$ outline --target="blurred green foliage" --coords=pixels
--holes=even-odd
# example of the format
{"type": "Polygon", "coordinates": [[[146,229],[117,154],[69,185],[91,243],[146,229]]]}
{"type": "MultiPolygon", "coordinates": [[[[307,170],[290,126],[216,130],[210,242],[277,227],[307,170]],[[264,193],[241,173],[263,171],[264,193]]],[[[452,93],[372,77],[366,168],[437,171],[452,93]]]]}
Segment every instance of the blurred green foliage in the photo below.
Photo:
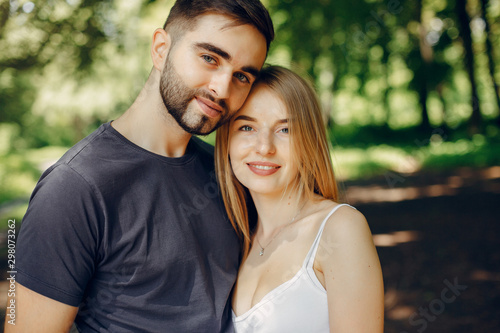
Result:
{"type": "MultiPolygon", "coordinates": [[[[276,39],[271,48],[267,62],[293,68],[311,79],[319,94],[334,145],[334,157],[344,178],[365,177],[389,170],[409,172],[427,168],[455,167],[460,165],[483,166],[499,164],[499,107],[494,82],[500,82],[500,72],[497,65],[500,57],[500,0],[358,0],[344,1],[322,0],[262,0],[272,15],[276,30],[276,39]],[[464,26],[468,26],[472,50],[467,49],[464,26]],[[479,126],[471,126],[473,112],[480,113],[479,126]],[[472,77],[466,59],[474,60],[472,77]]],[[[37,0],[0,0],[0,203],[29,195],[42,169],[47,166],[44,158],[53,161],[72,145],[103,123],[117,117],[131,104],[144,83],[151,69],[149,46],[154,29],[163,25],[174,0],[37,0]]]]}

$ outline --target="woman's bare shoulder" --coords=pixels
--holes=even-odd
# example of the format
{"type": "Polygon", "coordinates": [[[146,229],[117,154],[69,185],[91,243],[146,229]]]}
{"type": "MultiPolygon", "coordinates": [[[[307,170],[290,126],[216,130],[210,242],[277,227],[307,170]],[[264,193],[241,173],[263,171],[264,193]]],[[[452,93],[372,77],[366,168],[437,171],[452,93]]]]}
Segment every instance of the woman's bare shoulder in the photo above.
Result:
{"type": "Polygon", "coordinates": [[[329,201],[325,208],[325,211],[331,212],[334,208],[338,207],[335,211],[328,219],[327,223],[326,223],[324,232],[328,234],[333,233],[357,233],[361,232],[364,234],[369,229],[367,221],[364,215],[353,206],[337,203],[338,202],[329,201]]]}
{"type": "Polygon", "coordinates": [[[364,215],[354,207],[348,204],[339,203],[331,200],[325,199],[321,201],[316,203],[318,215],[321,215],[325,217],[336,208],[337,208],[334,213],[330,215],[326,224],[325,229],[348,229],[346,230],[359,228],[363,229],[368,226],[367,221],[364,215]]]}
{"type": "MultiPolygon", "coordinates": [[[[353,256],[359,258],[367,255],[371,257],[375,252],[372,236],[367,220],[363,214],[353,207],[345,205],[342,205],[327,219],[320,242],[320,247],[330,249],[328,256],[321,256],[317,262],[322,266],[331,266],[347,260],[347,264],[353,264],[352,260],[353,256]]],[[[329,212],[340,204],[332,202],[329,207],[329,212]]]]}

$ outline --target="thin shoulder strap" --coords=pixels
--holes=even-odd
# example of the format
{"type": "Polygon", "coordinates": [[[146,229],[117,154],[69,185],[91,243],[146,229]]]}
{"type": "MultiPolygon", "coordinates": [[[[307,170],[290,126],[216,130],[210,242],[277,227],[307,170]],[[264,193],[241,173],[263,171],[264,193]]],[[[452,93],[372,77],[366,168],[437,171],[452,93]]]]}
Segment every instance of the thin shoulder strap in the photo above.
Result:
{"type": "Polygon", "coordinates": [[[320,242],[321,236],[326,225],[326,223],[329,219],[338,209],[339,208],[343,206],[347,206],[352,208],[355,209],[355,208],[347,204],[339,204],[332,209],[326,217],[322,223],[318,231],[318,233],[308,254],[306,257],[306,261],[305,263],[307,268],[312,268],[315,258],[320,242]]]}

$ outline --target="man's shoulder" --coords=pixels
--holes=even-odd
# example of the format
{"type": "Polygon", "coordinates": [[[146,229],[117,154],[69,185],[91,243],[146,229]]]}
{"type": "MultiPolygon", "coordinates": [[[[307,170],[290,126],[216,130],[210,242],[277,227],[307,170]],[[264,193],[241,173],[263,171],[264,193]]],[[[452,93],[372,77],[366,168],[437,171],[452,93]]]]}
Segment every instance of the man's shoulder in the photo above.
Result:
{"type": "Polygon", "coordinates": [[[107,140],[103,137],[109,132],[110,123],[103,124],[90,134],[77,143],[72,147],[58,160],[56,164],[70,164],[77,163],[81,159],[85,159],[89,154],[89,150],[93,151],[97,149],[106,149],[108,145],[103,145],[101,141],[107,140]]]}
{"type": "Polygon", "coordinates": [[[196,151],[201,154],[205,157],[210,159],[213,160],[214,156],[214,146],[204,141],[198,137],[194,136],[193,136],[191,140],[196,151]]]}
{"type": "Polygon", "coordinates": [[[111,125],[108,123],[102,125],[97,129],[72,147],[53,165],[43,173],[41,180],[51,174],[65,173],[70,177],[75,176],[88,180],[95,180],[102,175],[103,179],[107,177],[106,173],[113,168],[119,165],[114,158],[113,155],[118,153],[121,145],[119,139],[115,137],[110,129],[111,125]]]}

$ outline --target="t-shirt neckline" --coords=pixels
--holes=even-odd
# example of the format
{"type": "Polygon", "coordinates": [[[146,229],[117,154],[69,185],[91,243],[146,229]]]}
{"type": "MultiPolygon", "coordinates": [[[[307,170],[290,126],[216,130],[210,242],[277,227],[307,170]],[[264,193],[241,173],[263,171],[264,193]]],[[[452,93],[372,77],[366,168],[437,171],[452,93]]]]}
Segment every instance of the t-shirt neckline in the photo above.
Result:
{"type": "Polygon", "coordinates": [[[179,157],[169,157],[157,154],[146,149],[136,144],[128,139],[115,129],[111,124],[113,120],[103,124],[105,130],[109,132],[116,137],[123,143],[135,150],[148,155],[154,158],[166,163],[179,165],[180,164],[184,164],[192,160],[197,154],[196,143],[195,144],[192,136],[189,142],[184,155],[179,157]]]}

